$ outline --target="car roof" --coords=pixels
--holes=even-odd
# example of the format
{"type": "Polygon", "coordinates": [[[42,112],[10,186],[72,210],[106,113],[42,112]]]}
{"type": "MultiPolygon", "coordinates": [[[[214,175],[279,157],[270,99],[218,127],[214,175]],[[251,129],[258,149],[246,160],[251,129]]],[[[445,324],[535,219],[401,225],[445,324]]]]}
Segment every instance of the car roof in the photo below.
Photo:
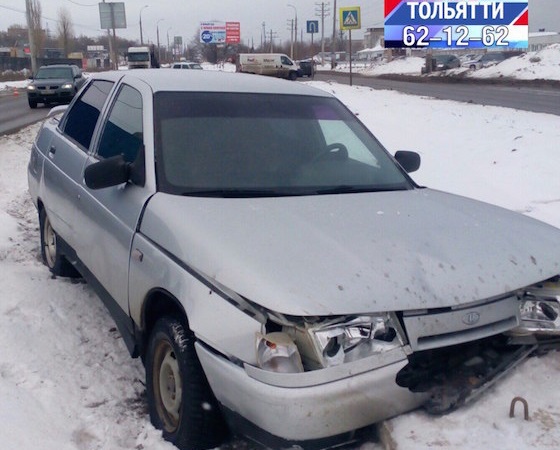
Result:
{"type": "Polygon", "coordinates": [[[331,97],[327,92],[308,86],[303,83],[264,76],[232,72],[210,71],[176,71],[161,69],[133,69],[135,70],[103,72],[92,75],[93,79],[104,79],[116,82],[121,79],[136,79],[144,82],[149,85],[153,92],[173,91],[196,92],[223,92],[256,93],[286,94],[331,97]]]}

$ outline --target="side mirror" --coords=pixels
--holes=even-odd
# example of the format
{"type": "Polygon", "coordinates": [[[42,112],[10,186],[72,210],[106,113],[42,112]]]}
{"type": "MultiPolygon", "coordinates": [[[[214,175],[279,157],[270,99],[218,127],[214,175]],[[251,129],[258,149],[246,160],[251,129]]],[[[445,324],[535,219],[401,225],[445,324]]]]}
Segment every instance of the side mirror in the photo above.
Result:
{"type": "Polygon", "coordinates": [[[412,173],[419,169],[421,161],[420,155],[418,153],[410,151],[401,151],[403,150],[395,152],[395,159],[407,173],[412,173]]]}
{"type": "Polygon", "coordinates": [[[85,185],[91,189],[100,189],[118,185],[129,181],[130,171],[130,164],[125,161],[122,155],[117,155],[92,164],[87,167],[84,172],[85,185]]]}

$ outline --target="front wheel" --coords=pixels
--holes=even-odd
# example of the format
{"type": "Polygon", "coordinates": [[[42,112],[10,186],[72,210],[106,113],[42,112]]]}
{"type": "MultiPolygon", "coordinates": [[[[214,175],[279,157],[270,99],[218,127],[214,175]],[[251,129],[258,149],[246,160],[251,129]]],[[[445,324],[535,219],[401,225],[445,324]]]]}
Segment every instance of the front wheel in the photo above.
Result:
{"type": "Polygon", "coordinates": [[[33,109],[37,108],[37,102],[34,100],[28,99],[28,104],[31,109],[33,109]]]}
{"type": "Polygon", "coordinates": [[[146,359],[146,383],[148,406],[151,420],[154,426],[163,431],[163,437],[182,450],[215,448],[222,442],[227,433],[218,405],[202,369],[194,347],[194,335],[183,322],[173,317],[163,317],[157,321],[151,333],[148,345],[146,359]]]}

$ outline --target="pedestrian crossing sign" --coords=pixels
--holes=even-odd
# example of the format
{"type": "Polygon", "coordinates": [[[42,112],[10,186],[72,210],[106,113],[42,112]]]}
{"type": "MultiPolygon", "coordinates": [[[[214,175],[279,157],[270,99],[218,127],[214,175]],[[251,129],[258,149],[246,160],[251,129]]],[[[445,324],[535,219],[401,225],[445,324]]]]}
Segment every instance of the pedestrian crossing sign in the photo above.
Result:
{"type": "Polygon", "coordinates": [[[345,7],[339,9],[340,17],[340,29],[345,30],[361,29],[360,7],[355,7],[345,7]]]}

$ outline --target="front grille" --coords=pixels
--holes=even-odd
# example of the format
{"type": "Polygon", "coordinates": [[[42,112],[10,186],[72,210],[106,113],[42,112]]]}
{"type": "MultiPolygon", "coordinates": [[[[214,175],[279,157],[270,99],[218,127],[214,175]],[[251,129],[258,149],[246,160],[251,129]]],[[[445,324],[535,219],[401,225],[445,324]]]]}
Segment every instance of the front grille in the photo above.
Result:
{"type": "Polygon", "coordinates": [[[485,303],[478,303],[457,308],[449,308],[416,312],[405,312],[402,317],[412,351],[419,351],[449,346],[476,340],[505,332],[519,325],[520,321],[520,313],[519,300],[514,295],[503,298],[491,300],[485,303]]]}

